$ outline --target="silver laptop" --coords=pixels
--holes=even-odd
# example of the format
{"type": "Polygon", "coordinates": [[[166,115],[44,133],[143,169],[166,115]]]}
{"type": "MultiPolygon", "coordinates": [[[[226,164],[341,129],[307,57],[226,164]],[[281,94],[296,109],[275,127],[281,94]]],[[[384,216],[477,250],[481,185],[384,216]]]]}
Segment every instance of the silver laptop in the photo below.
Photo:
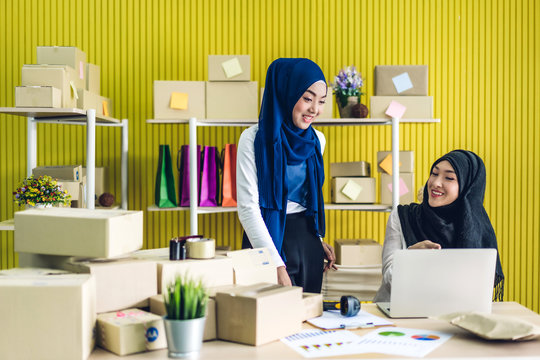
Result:
{"type": "Polygon", "coordinates": [[[491,314],[492,301],[497,254],[495,249],[452,249],[430,250],[399,250],[394,253],[390,303],[377,303],[378,307],[391,318],[405,318],[426,317],[464,311],[477,311],[491,314]]]}

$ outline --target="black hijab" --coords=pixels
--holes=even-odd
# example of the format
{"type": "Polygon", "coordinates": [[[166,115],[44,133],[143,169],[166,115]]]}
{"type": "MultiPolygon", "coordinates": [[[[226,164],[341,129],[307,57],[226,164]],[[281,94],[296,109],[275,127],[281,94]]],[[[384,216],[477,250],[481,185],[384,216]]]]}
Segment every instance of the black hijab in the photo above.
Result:
{"type": "MultiPolygon", "coordinates": [[[[398,212],[405,241],[408,247],[424,240],[430,240],[441,245],[441,248],[498,248],[495,234],[489,218],[483,206],[486,182],[486,173],[484,164],[481,158],[472,152],[464,150],[454,150],[435,161],[430,170],[430,174],[438,163],[445,160],[449,162],[455,171],[459,186],[459,196],[453,203],[440,207],[431,207],[428,202],[429,196],[426,182],[423,193],[423,200],[421,204],[399,205],[398,212]]],[[[503,300],[504,280],[499,254],[497,255],[494,298],[499,301],[503,300]]]]}

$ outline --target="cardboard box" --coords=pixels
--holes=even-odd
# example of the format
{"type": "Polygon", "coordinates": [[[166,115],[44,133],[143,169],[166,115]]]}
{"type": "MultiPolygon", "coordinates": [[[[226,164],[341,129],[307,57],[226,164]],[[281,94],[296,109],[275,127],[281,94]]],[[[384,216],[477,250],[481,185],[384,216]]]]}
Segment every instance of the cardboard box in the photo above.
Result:
{"type": "Polygon", "coordinates": [[[198,119],[204,119],[206,116],[206,99],[205,82],[201,81],[154,81],[154,119],[188,119],[194,117],[198,119]],[[179,109],[171,108],[171,97],[173,93],[187,94],[187,109],[179,109]]]}
{"type": "MultiPolygon", "coordinates": [[[[95,193],[97,197],[98,197],[104,193],[109,191],[108,176],[108,172],[107,167],[95,167],[95,193]]],[[[86,167],[82,167],[82,172],[83,176],[86,176],[86,167]]]]}
{"type": "Polygon", "coordinates": [[[257,82],[206,82],[206,118],[211,119],[257,119],[259,107],[258,100],[258,87],[257,82]]]}
{"type": "MultiPolygon", "coordinates": [[[[400,189],[400,204],[409,204],[415,201],[416,193],[414,189],[414,173],[401,173],[401,171],[399,175],[400,179],[399,181],[400,189]]],[[[380,191],[381,195],[381,204],[392,204],[392,191],[389,189],[392,184],[392,176],[384,173],[381,173],[380,191]]]]}
{"type": "Polygon", "coordinates": [[[342,295],[351,295],[356,297],[361,301],[372,301],[382,282],[382,265],[350,266],[336,265],[337,271],[332,270],[325,272],[323,276],[322,293],[324,300],[328,300],[339,301],[342,295]]]}
{"type": "Polygon", "coordinates": [[[324,110],[323,111],[318,117],[318,119],[331,119],[335,117],[333,115],[334,97],[332,88],[328,85],[327,96],[325,100],[324,110]]]}
{"type": "Polygon", "coordinates": [[[87,63],[86,66],[86,84],[85,89],[90,92],[94,93],[99,94],[101,93],[100,88],[100,66],[91,63],[87,63]]]}
{"type": "Polygon", "coordinates": [[[68,275],[54,275],[0,276],[0,318],[2,322],[0,329],[0,343],[1,355],[3,359],[75,359],[86,360],[92,351],[95,343],[94,330],[96,318],[94,279],[89,275],[70,274],[68,275]]]}
{"type": "Polygon", "coordinates": [[[82,180],[82,165],[66,165],[64,166],[43,166],[37,167],[32,169],[32,174],[36,177],[47,175],[57,180],[80,181],[82,180]]]}
{"type": "Polygon", "coordinates": [[[330,177],[371,177],[371,166],[369,162],[363,161],[358,161],[354,162],[348,162],[330,163],[330,177]]]}
{"type": "MultiPolygon", "coordinates": [[[[216,304],[215,299],[209,298],[207,304],[205,326],[203,337],[204,341],[214,340],[217,338],[216,327],[216,304]]],[[[167,315],[163,296],[164,295],[161,294],[153,296],[149,299],[150,305],[150,312],[160,316],[164,316],[167,315]]]]}
{"type": "Polygon", "coordinates": [[[302,318],[304,314],[301,288],[262,283],[254,285],[236,288],[232,290],[216,293],[217,313],[217,333],[218,339],[242,343],[255,346],[264,344],[301,331],[302,318]]]}
{"type": "Polygon", "coordinates": [[[304,292],[302,295],[302,299],[304,311],[303,321],[317,317],[321,316],[323,313],[323,299],[322,294],[316,293],[310,293],[304,292]]]}
{"type": "Polygon", "coordinates": [[[28,253],[22,252],[18,252],[19,266],[21,268],[40,268],[57,269],[61,269],[61,264],[68,261],[72,258],[71,256],[49,255],[28,253]]]}
{"type": "MultiPolygon", "coordinates": [[[[399,151],[399,171],[405,173],[414,173],[414,151],[399,151]]],[[[391,174],[391,172],[385,171],[381,166],[381,162],[385,161],[384,166],[387,170],[389,167],[390,171],[392,167],[392,151],[377,151],[377,168],[378,172],[391,174]]]]}
{"type": "Polygon", "coordinates": [[[371,118],[390,118],[385,112],[392,101],[395,101],[407,108],[401,119],[433,119],[433,97],[429,96],[371,96],[370,100],[371,104],[370,110],[371,118]]]}
{"type": "MultiPolygon", "coordinates": [[[[428,96],[428,65],[377,65],[374,72],[375,78],[375,95],[380,96],[394,96],[398,95],[403,96],[428,96]],[[402,79],[406,82],[410,81],[410,85],[405,87],[413,86],[407,90],[402,91],[398,93],[396,86],[393,79],[400,75],[406,77],[402,79]],[[402,75],[406,73],[408,75],[402,75]]],[[[399,79],[395,79],[395,81],[399,81],[399,79]]]]}
{"type": "Polygon", "coordinates": [[[374,240],[370,239],[337,239],[335,242],[336,264],[348,266],[377,265],[382,264],[382,246],[374,240]]]}
{"type": "Polygon", "coordinates": [[[96,109],[96,115],[112,116],[113,112],[112,101],[108,98],[99,95],[83,89],[77,89],[78,96],[77,103],[77,108],[85,110],[92,109],[96,109]]]}
{"type": "Polygon", "coordinates": [[[86,206],[85,191],[85,182],[79,181],[73,181],[61,180],[63,181],[58,180],[57,185],[61,186],[61,189],[67,192],[71,197],[71,208],[82,208],[86,206]]]}
{"type": "Polygon", "coordinates": [[[250,81],[251,70],[250,65],[250,55],[208,55],[208,81],[250,81]]]}
{"type": "Polygon", "coordinates": [[[375,203],[376,195],[376,191],[375,178],[367,177],[336,177],[331,179],[331,201],[334,203],[375,203]]]}
{"type": "Polygon", "coordinates": [[[60,89],[62,93],[62,108],[76,108],[77,103],[76,94],[77,81],[72,80],[76,75],[74,69],[66,65],[23,65],[21,76],[21,86],[51,86],[60,89]]]}
{"type": "Polygon", "coordinates": [[[138,309],[126,309],[126,310],[100,314],[97,317],[97,344],[102,347],[118,355],[126,355],[150,350],[154,350],[167,348],[167,342],[163,320],[163,318],[154,314],[138,309]]]}
{"type": "Polygon", "coordinates": [[[143,211],[107,210],[75,209],[68,208],[51,208],[47,209],[33,209],[15,212],[15,251],[40,254],[61,255],[106,258],[123,255],[141,248],[143,241],[143,211]]]}
{"type": "Polygon", "coordinates": [[[255,249],[246,249],[229,252],[226,255],[232,259],[234,274],[234,284],[239,285],[249,285],[264,282],[277,284],[277,271],[276,266],[272,260],[267,248],[259,248],[255,249]]]}
{"type": "Polygon", "coordinates": [[[60,89],[50,86],[17,86],[15,89],[15,107],[38,107],[61,108],[62,104],[62,94],[60,89]]]}
{"type": "Polygon", "coordinates": [[[67,65],[76,70],[78,82],[77,88],[85,88],[86,80],[86,64],[87,58],[86,53],[76,47],[56,46],[37,46],[37,64],[62,65],[67,65]]]}

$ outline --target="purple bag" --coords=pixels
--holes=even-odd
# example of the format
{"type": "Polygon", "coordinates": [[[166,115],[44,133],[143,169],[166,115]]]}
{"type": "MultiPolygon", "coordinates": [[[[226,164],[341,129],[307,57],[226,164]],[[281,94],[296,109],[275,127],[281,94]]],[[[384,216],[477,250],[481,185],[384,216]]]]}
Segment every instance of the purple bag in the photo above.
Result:
{"type": "Polygon", "coordinates": [[[205,146],[202,155],[202,168],[200,180],[199,206],[208,206],[206,207],[218,206],[220,181],[219,180],[219,172],[220,162],[217,147],[205,146]]]}
{"type": "MultiPolygon", "coordinates": [[[[177,165],[179,172],[179,207],[190,207],[190,176],[189,163],[190,165],[189,156],[189,145],[183,145],[178,153],[177,160],[177,165]]],[[[200,189],[200,169],[201,147],[199,144],[197,147],[197,163],[198,167],[197,171],[198,185],[198,189],[200,189]]]]}

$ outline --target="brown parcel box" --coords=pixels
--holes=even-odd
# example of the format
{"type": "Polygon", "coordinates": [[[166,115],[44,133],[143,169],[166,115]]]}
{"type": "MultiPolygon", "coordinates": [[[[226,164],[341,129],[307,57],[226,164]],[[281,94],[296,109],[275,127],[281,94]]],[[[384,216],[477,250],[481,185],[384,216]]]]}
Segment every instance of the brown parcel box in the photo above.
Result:
{"type": "Polygon", "coordinates": [[[21,86],[52,86],[61,90],[62,94],[62,108],[76,108],[77,103],[76,96],[76,83],[72,80],[76,75],[74,69],[66,65],[23,65],[21,73],[21,86]]]}
{"type": "MultiPolygon", "coordinates": [[[[414,173],[414,151],[399,151],[399,171],[405,173],[414,173]]],[[[379,165],[387,156],[393,153],[390,151],[377,151],[377,168],[378,172],[386,172],[379,165]]]]}
{"type": "Polygon", "coordinates": [[[87,61],[86,53],[76,47],[56,46],[37,46],[37,64],[64,65],[68,65],[76,71],[76,78],[72,79],[75,83],[77,89],[86,87],[86,59],[87,61]]]}
{"type": "Polygon", "coordinates": [[[154,119],[170,120],[181,119],[188,119],[194,117],[198,119],[202,119],[206,118],[205,81],[154,81],[154,119]],[[183,110],[170,108],[171,93],[188,93],[188,100],[187,109],[183,110]]]}
{"type": "Polygon", "coordinates": [[[266,283],[277,283],[277,269],[271,258],[267,248],[259,248],[255,249],[246,249],[228,252],[227,256],[233,259],[234,283],[238,285],[249,285],[263,282],[266,283]]]}
{"type": "Polygon", "coordinates": [[[395,101],[406,107],[406,111],[402,117],[404,119],[433,119],[433,97],[429,96],[371,96],[370,100],[371,106],[370,110],[371,118],[390,118],[385,112],[392,101],[395,101]]]}
{"type": "Polygon", "coordinates": [[[316,293],[311,293],[305,292],[302,294],[303,298],[302,299],[304,311],[303,321],[317,317],[321,316],[323,313],[323,301],[322,294],[316,293]]]}
{"type": "MultiPolygon", "coordinates": [[[[399,175],[400,189],[400,193],[399,204],[409,204],[415,201],[416,192],[414,190],[414,173],[401,173],[401,171],[399,175]]],[[[380,192],[381,200],[381,204],[392,204],[392,192],[389,187],[392,185],[392,176],[381,172],[380,192]]]]}
{"type": "Polygon", "coordinates": [[[2,324],[0,328],[0,350],[2,359],[62,359],[71,360],[75,359],[86,360],[94,348],[94,332],[96,318],[94,280],[90,275],[71,274],[45,276],[41,275],[29,276],[0,276],[0,292],[1,296],[0,317],[2,324]]]}
{"type": "Polygon", "coordinates": [[[83,89],[77,89],[78,96],[77,103],[77,108],[85,110],[92,109],[96,109],[96,115],[105,115],[105,110],[109,114],[105,116],[112,117],[113,111],[112,103],[110,99],[83,89]]]}
{"type": "Polygon", "coordinates": [[[337,239],[335,241],[336,263],[340,265],[350,266],[373,265],[380,265],[382,262],[382,246],[374,240],[370,239],[337,239]]]}
{"type": "Polygon", "coordinates": [[[75,181],[61,180],[57,180],[57,185],[61,187],[62,190],[67,192],[71,197],[71,208],[82,208],[86,207],[86,200],[84,196],[85,192],[86,180],[83,176],[84,181],[75,181]]]}
{"type": "MultiPolygon", "coordinates": [[[[107,167],[95,167],[95,194],[99,199],[99,196],[108,191],[109,187],[108,186],[108,174],[107,167]]],[[[83,176],[86,176],[86,167],[82,167],[82,172],[83,176]]]]}
{"type": "Polygon", "coordinates": [[[15,233],[15,251],[20,252],[55,255],[64,255],[88,257],[109,258],[125,254],[142,248],[143,211],[107,210],[75,209],[70,208],[52,208],[48,209],[33,209],[15,212],[15,225],[17,229],[15,233]]]}
{"type": "Polygon", "coordinates": [[[211,119],[254,119],[258,118],[258,112],[259,108],[258,101],[258,87],[257,82],[206,82],[206,118],[211,119]]]}
{"type": "Polygon", "coordinates": [[[375,68],[375,95],[380,96],[428,96],[428,65],[377,65],[375,68]],[[392,79],[397,76],[402,74],[407,73],[412,83],[413,87],[398,94],[396,88],[392,79]]]}
{"type": "Polygon", "coordinates": [[[367,177],[336,177],[331,179],[331,201],[334,203],[375,203],[376,195],[376,183],[375,178],[367,177]]]}
{"type": "MultiPolygon", "coordinates": [[[[208,299],[206,311],[206,317],[203,338],[204,341],[214,340],[217,338],[216,333],[216,304],[214,299],[210,297],[208,299]]],[[[164,302],[164,298],[162,294],[152,296],[149,300],[150,304],[150,312],[157,315],[164,316],[166,315],[166,311],[164,302]]]]}
{"type": "Polygon", "coordinates": [[[330,177],[371,177],[371,167],[369,162],[363,161],[356,161],[354,162],[348,162],[330,163],[330,177]]]}
{"type": "Polygon", "coordinates": [[[302,298],[302,288],[261,283],[249,286],[241,286],[231,290],[216,293],[217,313],[217,333],[218,339],[242,343],[255,346],[264,344],[301,331],[302,318],[304,314],[302,298]]]}
{"type": "Polygon", "coordinates": [[[323,276],[322,292],[324,300],[330,300],[339,301],[343,294],[352,295],[363,301],[372,301],[382,282],[382,265],[350,266],[336,265],[337,271],[331,270],[325,272],[323,276]]]}
{"type": "Polygon", "coordinates": [[[15,107],[37,107],[60,108],[62,107],[62,94],[60,89],[50,86],[17,86],[15,89],[15,107]]]}
{"type": "Polygon", "coordinates": [[[251,70],[250,65],[250,55],[208,55],[208,81],[250,81],[251,70]],[[222,65],[225,61],[231,61],[236,58],[238,61],[241,69],[241,73],[232,77],[228,77],[222,65]]]}
{"type": "Polygon", "coordinates": [[[97,65],[91,63],[87,63],[86,66],[86,85],[85,89],[88,91],[98,94],[100,94],[100,67],[97,65]]]}
{"type": "Polygon", "coordinates": [[[319,115],[317,119],[332,119],[333,117],[333,108],[334,106],[333,101],[334,97],[332,93],[332,89],[328,84],[327,86],[327,96],[325,100],[325,103],[323,112],[319,115]]]}
{"type": "Polygon", "coordinates": [[[54,179],[61,180],[78,181],[82,180],[83,173],[81,165],[67,165],[65,166],[42,166],[32,169],[32,174],[36,177],[46,175],[50,176],[54,179]]]}

